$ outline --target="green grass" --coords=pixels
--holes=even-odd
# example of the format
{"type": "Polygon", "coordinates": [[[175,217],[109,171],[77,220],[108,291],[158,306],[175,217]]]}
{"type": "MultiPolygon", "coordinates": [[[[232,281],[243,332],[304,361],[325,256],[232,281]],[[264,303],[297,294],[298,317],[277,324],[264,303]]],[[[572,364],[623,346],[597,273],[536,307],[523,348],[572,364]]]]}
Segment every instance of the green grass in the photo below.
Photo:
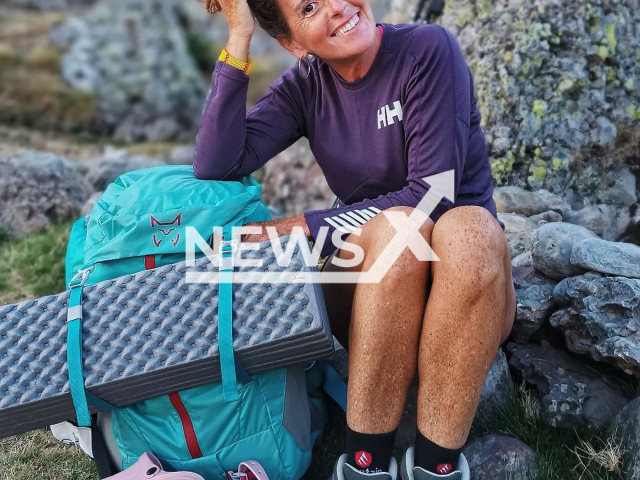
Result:
{"type": "Polygon", "coordinates": [[[605,432],[579,432],[574,430],[555,428],[544,424],[539,417],[540,407],[537,399],[521,385],[512,399],[503,407],[497,410],[492,418],[484,418],[474,424],[470,438],[475,438],[492,432],[520,439],[536,452],[539,471],[538,480],[620,480],[624,478],[620,470],[621,456],[616,444],[609,439],[605,432]]]}
{"type": "Polygon", "coordinates": [[[64,276],[64,259],[71,222],[65,222],[53,226],[37,234],[30,235],[20,240],[11,240],[4,234],[0,232],[0,304],[10,303],[58,292],[65,291],[64,276]]]}
{"type": "Polygon", "coordinates": [[[0,440],[0,480],[97,480],[97,475],[93,462],[74,446],[67,446],[58,441],[47,430],[38,430],[15,437],[0,440]]]}

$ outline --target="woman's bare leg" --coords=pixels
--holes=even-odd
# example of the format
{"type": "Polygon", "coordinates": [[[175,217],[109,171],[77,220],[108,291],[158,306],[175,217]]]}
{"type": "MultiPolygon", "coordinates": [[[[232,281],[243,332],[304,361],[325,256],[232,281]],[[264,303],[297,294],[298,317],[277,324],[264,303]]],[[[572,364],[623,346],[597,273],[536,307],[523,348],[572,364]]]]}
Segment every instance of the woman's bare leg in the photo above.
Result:
{"type": "MultiPolygon", "coordinates": [[[[347,423],[352,430],[362,433],[388,433],[397,428],[403,411],[408,388],[416,373],[419,340],[426,302],[429,262],[419,262],[407,247],[397,259],[380,283],[360,283],[353,285],[324,285],[323,289],[334,333],[345,347],[346,325],[350,324],[348,339],[349,359],[349,373],[347,423]]],[[[380,214],[365,224],[359,237],[351,235],[348,241],[359,245],[365,252],[363,264],[352,269],[342,269],[328,264],[323,271],[367,271],[397,232],[384,215],[380,214]]],[[[433,223],[428,219],[419,231],[428,243],[433,223]]],[[[340,250],[340,258],[350,259],[353,254],[340,250]]],[[[402,211],[409,215],[413,209],[401,207],[389,210],[402,211]]]]}
{"type": "Polygon", "coordinates": [[[478,207],[458,207],[444,214],[433,228],[431,244],[440,261],[431,263],[432,285],[426,307],[419,348],[418,430],[428,439],[445,448],[456,449],[464,444],[468,435],[486,375],[500,344],[510,332],[515,312],[515,299],[511,276],[510,258],[505,236],[495,218],[485,209],[478,207]]]}

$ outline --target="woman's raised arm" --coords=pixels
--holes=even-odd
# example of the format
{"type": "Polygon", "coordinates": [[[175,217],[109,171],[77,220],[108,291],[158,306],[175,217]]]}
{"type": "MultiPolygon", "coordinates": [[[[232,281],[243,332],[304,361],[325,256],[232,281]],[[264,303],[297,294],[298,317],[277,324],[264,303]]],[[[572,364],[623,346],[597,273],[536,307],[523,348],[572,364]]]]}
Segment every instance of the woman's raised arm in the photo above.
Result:
{"type": "MultiPolygon", "coordinates": [[[[249,78],[242,70],[218,60],[213,73],[211,88],[206,101],[194,151],[193,166],[196,178],[212,180],[234,180],[254,172],[261,167],[270,159],[291,145],[304,134],[302,116],[298,98],[294,98],[291,88],[286,88],[293,80],[282,77],[270,87],[266,93],[247,114],[246,107],[249,78]]],[[[251,14],[246,0],[218,0],[229,24],[230,34],[226,49],[232,56],[247,62],[250,41],[253,34],[252,23],[241,19],[251,14]]]]}

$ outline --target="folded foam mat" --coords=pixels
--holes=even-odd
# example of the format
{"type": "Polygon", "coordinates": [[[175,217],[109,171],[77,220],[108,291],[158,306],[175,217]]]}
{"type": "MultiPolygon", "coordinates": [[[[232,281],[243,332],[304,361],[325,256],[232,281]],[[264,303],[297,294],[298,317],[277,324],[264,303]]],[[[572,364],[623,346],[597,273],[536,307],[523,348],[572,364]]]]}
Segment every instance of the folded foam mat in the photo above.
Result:
{"type": "MultiPolygon", "coordinates": [[[[186,272],[218,273],[218,264],[203,256],[189,267],[183,262],[125,276],[84,287],[82,310],[83,354],[85,389],[117,407],[181,390],[219,381],[221,376],[217,337],[218,283],[187,283],[186,272]]],[[[291,260],[286,266],[280,266],[270,242],[263,242],[258,250],[242,250],[239,258],[262,261],[261,267],[237,266],[236,277],[257,272],[267,280],[233,284],[233,344],[235,356],[250,374],[254,374],[325,357],[333,352],[333,343],[320,285],[313,281],[279,283],[273,278],[283,274],[285,279],[301,275],[309,281],[317,271],[305,264],[300,247],[296,244],[291,260]]],[[[75,412],[71,398],[67,365],[67,292],[0,307],[0,438],[74,418],[75,412]]],[[[281,241],[284,248],[287,240],[285,236],[281,241]]]]}

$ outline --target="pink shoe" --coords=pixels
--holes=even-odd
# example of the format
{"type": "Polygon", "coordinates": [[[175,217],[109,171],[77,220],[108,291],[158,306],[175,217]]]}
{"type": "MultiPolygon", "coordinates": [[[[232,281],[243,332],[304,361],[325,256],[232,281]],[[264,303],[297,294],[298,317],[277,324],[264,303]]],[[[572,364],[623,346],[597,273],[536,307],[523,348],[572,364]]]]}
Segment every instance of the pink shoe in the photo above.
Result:
{"type": "Polygon", "coordinates": [[[264,469],[258,462],[254,461],[247,461],[240,463],[237,472],[227,472],[226,475],[227,480],[269,480],[269,479],[264,469]]]}
{"type": "Polygon", "coordinates": [[[200,475],[189,472],[164,472],[158,459],[152,454],[147,452],[140,457],[137,462],[125,470],[113,476],[108,477],[106,480],[147,480],[151,479],[158,480],[204,480],[200,475]]]}

